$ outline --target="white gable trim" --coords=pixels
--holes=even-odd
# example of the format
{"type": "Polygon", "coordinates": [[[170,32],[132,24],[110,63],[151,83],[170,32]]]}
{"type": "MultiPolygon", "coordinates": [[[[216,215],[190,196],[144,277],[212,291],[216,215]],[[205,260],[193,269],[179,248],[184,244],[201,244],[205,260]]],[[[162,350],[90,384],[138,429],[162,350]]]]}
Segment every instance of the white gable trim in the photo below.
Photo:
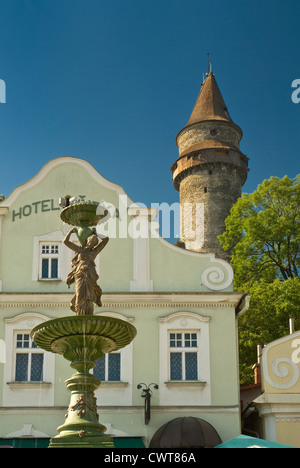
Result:
{"type": "MultiPolygon", "coordinates": [[[[4,200],[5,207],[10,207],[17,199],[22,193],[26,191],[31,189],[40,183],[47,176],[50,171],[59,166],[68,163],[72,164],[76,164],[80,166],[87,171],[90,176],[97,182],[104,187],[117,193],[120,195],[127,195],[122,187],[106,179],[98,173],[94,167],[88,162],[82,159],[66,156],[62,157],[56,158],[47,163],[33,178],[21,185],[15,188],[11,194],[4,200]]],[[[128,198],[129,203],[132,204],[133,202],[128,198]]]]}

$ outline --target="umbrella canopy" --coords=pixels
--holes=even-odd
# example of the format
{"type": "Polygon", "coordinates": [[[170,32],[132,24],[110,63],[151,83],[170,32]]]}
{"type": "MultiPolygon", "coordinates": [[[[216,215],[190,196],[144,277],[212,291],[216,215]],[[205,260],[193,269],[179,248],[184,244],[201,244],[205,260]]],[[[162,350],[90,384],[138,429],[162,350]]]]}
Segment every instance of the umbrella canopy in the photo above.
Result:
{"type": "Polygon", "coordinates": [[[290,446],[257,438],[252,437],[245,435],[241,435],[237,437],[227,441],[215,447],[216,448],[296,448],[291,446],[290,446]]]}
{"type": "Polygon", "coordinates": [[[219,444],[221,440],[217,432],[212,425],[203,419],[192,417],[179,417],[168,422],[158,429],[151,440],[149,448],[212,448],[219,444]]]}

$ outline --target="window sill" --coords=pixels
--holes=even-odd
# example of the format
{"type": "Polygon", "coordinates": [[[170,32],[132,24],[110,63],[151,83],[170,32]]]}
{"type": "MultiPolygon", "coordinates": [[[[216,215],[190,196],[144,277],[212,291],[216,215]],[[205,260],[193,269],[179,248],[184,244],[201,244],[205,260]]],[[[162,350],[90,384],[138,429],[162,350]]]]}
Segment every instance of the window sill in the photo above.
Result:
{"type": "Polygon", "coordinates": [[[101,381],[100,389],[103,388],[124,388],[128,386],[129,384],[128,382],[118,381],[101,381]]]}
{"type": "Polygon", "coordinates": [[[207,385],[207,382],[203,381],[193,380],[194,381],[190,380],[183,381],[185,380],[178,381],[172,380],[174,381],[168,381],[164,382],[167,387],[186,387],[184,388],[190,387],[192,388],[197,387],[201,387],[201,388],[207,385]]]}
{"type": "Polygon", "coordinates": [[[15,381],[11,382],[7,382],[7,385],[13,390],[33,389],[40,388],[49,388],[52,384],[51,382],[37,381],[38,382],[18,381],[15,381]]]}
{"type": "Polygon", "coordinates": [[[63,280],[59,278],[38,278],[38,281],[45,282],[60,282],[63,280]]]}

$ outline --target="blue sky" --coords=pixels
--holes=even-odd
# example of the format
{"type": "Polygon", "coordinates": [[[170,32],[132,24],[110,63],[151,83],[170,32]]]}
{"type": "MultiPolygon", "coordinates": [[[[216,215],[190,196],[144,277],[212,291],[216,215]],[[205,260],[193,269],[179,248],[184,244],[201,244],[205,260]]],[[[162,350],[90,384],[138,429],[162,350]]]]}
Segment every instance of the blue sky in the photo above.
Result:
{"type": "Polygon", "coordinates": [[[264,179],[274,175],[295,177],[300,171],[299,131],[300,127],[300,104],[294,104],[291,99],[293,80],[300,79],[299,32],[300,0],[210,0],[31,0],[0,0],[0,78],[6,82],[6,104],[0,104],[0,194],[9,195],[13,188],[29,180],[51,159],[61,156],[72,156],[86,159],[106,178],[121,185],[133,200],[147,204],[178,201],[179,197],[172,185],[170,167],[179,155],[174,138],[187,122],[199,92],[208,51],[213,63],[213,70],[231,116],[244,132],[240,148],[250,159],[250,172],[243,191],[252,192],[264,179]]]}

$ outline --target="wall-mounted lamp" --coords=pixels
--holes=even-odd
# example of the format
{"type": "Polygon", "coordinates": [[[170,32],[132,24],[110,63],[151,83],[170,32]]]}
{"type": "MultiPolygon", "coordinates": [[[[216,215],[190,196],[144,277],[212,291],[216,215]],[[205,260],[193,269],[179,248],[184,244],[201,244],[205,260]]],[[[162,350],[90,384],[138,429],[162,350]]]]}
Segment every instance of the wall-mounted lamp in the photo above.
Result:
{"type": "Polygon", "coordinates": [[[151,383],[147,386],[145,383],[141,383],[137,385],[137,389],[143,389],[142,392],[141,397],[145,398],[145,425],[148,425],[150,418],[151,407],[150,400],[152,395],[152,391],[149,387],[153,386],[153,388],[157,390],[159,387],[156,383],[151,383]]]}

